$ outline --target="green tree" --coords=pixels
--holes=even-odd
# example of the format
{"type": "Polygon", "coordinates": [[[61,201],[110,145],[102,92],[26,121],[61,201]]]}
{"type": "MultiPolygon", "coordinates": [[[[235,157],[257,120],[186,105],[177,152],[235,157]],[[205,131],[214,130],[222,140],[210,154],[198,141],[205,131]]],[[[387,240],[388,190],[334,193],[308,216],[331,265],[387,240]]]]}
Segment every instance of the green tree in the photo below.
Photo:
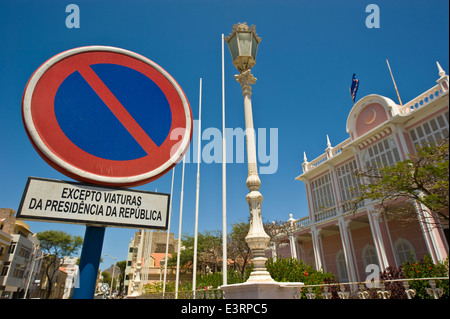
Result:
{"type": "MultiPolygon", "coordinates": [[[[356,173],[367,182],[358,189],[360,193],[353,202],[356,211],[357,205],[365,200],[376,200],[379,205],[379,212],[399,217],[400,213],[403,219],[409,216],[415,218],[414,210],[410,209],[405,209],[405,206],[393,204],[400,200],[409,199],[417,202],[425,206],[432,211],[439,225],[448,225],[449,217],[449,148],[448,137],[435,145],[419,146],[414,154],[410,154],[408,159],[398,162],[392,166],[368,167],[356,173]]],[[[431,219],[426,222],[435,223],[431,219]]]]}
{"type": "Polygon", "coordinates": [[[111,274],[109,272],[103,271],[101,274],[102,280],[100,280],[104,283],[108,283],[106,284],[111,285],[111,274]]]}
{"type": "MultiPolygon", "coordinates": [[[[214,272],[221,269],[222,249],[222,245],[221,232],[217,231],[207,231],[198,234],[197,251],[197,266],[200,273],[206,273],[208,269],[214,272]]],[[[182,241],[182,249],[180,257],[180,272],[185,273],[192,272],[193,259],[194,253],[194,236],[187,234],[183,234],[182,241]]],[[[172,267],[176,267],[177,257],[177,253],[174,253],[168,261],[168,266],[172,267]]]]}
{"type": "Polygon", "coordinates": [[[64,259],[73,255],[80,249],[83,243],[83,238],[80,236],[73,236],[62,231],[49,230],[37,233],[37,237],[40,242],[40,247],[45,255],[44,262],[46,266],[45,269],[45,275],[48,281],[46,298],[49,298],[53,289],[60,265],[64,263],[64,259]]]}
{"type": "Polygon", "coordinates": [[[206,231],[206,232],[198,234],[198,243],[197,264],[199,268],[200,273],[205,274],[209,272],[216,272],[222,269],[222,264],[221,262],[222,258],[222,236],[220,231],[206,231]]]}
{"type": "Polygon", "coordinates": [[[123,293],[124,283],[125,274],[126,266],[126,260],[122,261],[117,262],[117,266],[119,269],[118,282],[119,280],[119,294],[121,297],[123,293]]]}
{"type": "Polygon", "coordinates": [[[240,273],[242,278],[244,278],[246,273],[246,269],[250,267],[251,252],[249,247],[245,241],[245,237],[247,236],[249,229],[249,223],[242,222],[233,224],[231,232],[227,235],[227,258],[232,261],[232,268],[240,273]]]}

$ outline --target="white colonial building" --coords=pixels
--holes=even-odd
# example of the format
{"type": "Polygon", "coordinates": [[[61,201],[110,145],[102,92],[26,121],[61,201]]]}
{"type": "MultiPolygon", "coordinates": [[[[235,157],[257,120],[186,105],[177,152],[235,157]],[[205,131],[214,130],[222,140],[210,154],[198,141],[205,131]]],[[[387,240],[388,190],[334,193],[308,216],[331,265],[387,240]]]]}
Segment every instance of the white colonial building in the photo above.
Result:
{"type": "Polygon", "coordinates": [[[389,220],[383,215],[377,213],[377,203],[361,204],[355,214],[348,203],[354,195],[351,190],[357,188],[364,181],[354,175],[355,169],[363,169],[368,163],[372,166],[383,163],[389,165],[407,159],[408,154],[414,153],[416,145],[436,142],[449,136],[449,78],[437,63],[439,75],[437,84],[403,105],[399,105],[389,98],[375,94],[363,97],[355,104],[349,113],[346,126],[349,138],[333,147],[328,138],[326,152],[314,160],[308,161],[305,155],[301,173],[296,179],[305,183],[309,212],[308,216],[298,219],[290,219],[290,230],[277,238],[278,248],[275,253],[279,256],[300,258],[319,269],[336,274],[341,282],[353,282],[364,281],[366,277],[366,265],[377,264],[382,271],[389,266],[398,266],[412,255],[418,260],[428,253],[436,263],[448,257],[448,224],[435,227],[424,221],[425,216],[433,216],[431,212],[416,202],[406,201],[397,205],[406,205],[416,210],[418,218],[414,221],[408,221],[395,219],[389,220]]]}

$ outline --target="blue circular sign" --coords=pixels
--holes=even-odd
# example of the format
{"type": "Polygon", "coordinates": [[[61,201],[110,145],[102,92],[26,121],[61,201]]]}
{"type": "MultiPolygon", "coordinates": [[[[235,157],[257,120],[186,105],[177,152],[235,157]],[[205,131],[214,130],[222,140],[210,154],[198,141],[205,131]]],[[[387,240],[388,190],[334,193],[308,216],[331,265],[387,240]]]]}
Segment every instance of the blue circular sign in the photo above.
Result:
{"type": "Polygon", "coordinates": [[[192,134],[192,113],[186,97],[176,81],[163,69],[152,61],[138,54],[122,49],[98,46],[73,49],[59,54],[42,65],[31,77],[24,92],[23,105],[23,117],[26,129],[32,143],[40,155],[53,167],[72,178],[86,182],[104,185],[133,186],[143,184],[160,177],[172,168],[182,157],[188,148],[192,134]]]}

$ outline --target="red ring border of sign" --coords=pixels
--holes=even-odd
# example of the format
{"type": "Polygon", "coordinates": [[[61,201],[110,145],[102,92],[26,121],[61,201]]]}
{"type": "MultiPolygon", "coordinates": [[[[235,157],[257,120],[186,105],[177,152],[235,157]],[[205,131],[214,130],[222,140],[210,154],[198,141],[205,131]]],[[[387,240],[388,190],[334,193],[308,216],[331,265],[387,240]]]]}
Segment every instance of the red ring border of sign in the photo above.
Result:
{"type": "Polygon", "coordinates": [[[32,144],[41,157],[51,166],[67,176],[79,181],[100,185],[125,187],[142,185],[157,179],[172,169],[182,158],[189,146],[192,135],[193,122],[191,109],[188,101],[183,91],[176,81],[160,66],[142,55],[120,48],[105,46],[88,46],[73,49],[60,53],[51,58],[39,67],[30,78],[25,88],[22,103],[22,117],[27,134],[32,144]],[[54,97],[58,88],[65,79],[79,67],[78,63],[88,60],[90,64],[103,63],[105,58],[111,63],[122,64],[131,63],[133,69],[142,68],[148,77],[159,86],[168,100],[172,113],[172,124],[169,135],[160,147],[161,149],[156,165],[149,155],[141,159],[129,161],[115,161],[98,158],[80,149],[67,138],[57,123],[54,108],[54,97]],[[170,137],[173,130],[178,128],[183,128],[181,140],[171,140],[170,137]],[[111,173],[117,165],[122,171],[120,176],[111,173]],[[88,170],[83,165],[93,166],[88,170]],[[113,169],[108,170],[109,164],[113,169]]]}

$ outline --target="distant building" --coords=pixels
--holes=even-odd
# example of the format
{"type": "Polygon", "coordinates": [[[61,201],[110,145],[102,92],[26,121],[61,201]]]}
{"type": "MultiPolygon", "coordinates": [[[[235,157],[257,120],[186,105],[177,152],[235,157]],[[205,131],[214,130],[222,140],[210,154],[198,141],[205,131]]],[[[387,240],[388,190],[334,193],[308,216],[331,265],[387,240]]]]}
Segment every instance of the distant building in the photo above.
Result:
{"type": "MultiPolygon", "coordinates": [[[[144,285],[156,282],[162,282],[164,278],[164,268],[167,234],[166,232],[152,231],[142,231],[136,232],[134,238],[131,239],[128,252],[124,286],[125,286],[125,295],[138,295],[142,294],[144,285]]],[[[168,257],[170,258],[174,252],[176,252],[178,240],[174,239],[174,233],[169,233],[169,242],[168,257]]],[[[167,275],[167,281],[171,281],[175,280],[175,273],[168,268],[167,275]]]]}
{"type": "Polygon", "coordinates": [[[25,295],[32,296],[36,289],[36,280],[41,279],[38,275],[40,272],[43,252],[39,249],[39,241],[36,237],[30,230],[28,225],[24,222],[15,218],[15,211],[11,209],[2,209],[0,211],[0,298],[4,298],[8,299],[15,298],[23,298],[25,295]]]}
{"type": "Polygon", "coordinates": [[[12,240],[12,228],[8,229],[9,224],[10,225],[14,225],[9,220],[13,219],[14,214],[13,210],[0,209],[0,272],[12,240]]]}
{"type": "MultiPolygon", "coordinates": [[[[68,280],[69,274],[64,267],[59,267],[56,273],[56,275],[54,279],[53,285],[49,299],[67,299],[66,296],[68,292],[66,285],[68,280]]],[[[46,276],[43,276],[42,284],[42,288],[47,288],[49,283],[46,276]]]]}
{"type": "Polygon", "coordinates": [[[418,218],[414,221],[406,221],[397,219],[387,220],[384,215],[377,214],[377,202],[365,202],[354,214],[347,202],[354,196],[351,190],[364,183],[352,173],[357,169],[362,169],[368,164],[379,164],[392,165],[399,161],[407,159],[407,155],[415,152],[415,146],[438,141],[449,136],[449,79],[438,63],[439,75],[436,85],[405,104],[399,105],[387,97],[374,94],[363,97],[351,108],[347,121],[347,131],[350,137],[333,148],[328,138],[325,153],[312,161],[308,161],[305,154],[301,173],[296,179],[305,183],[309,212],[308,216],[298,219],[290,218],[291,227],[287,233],[279,234],[276,241],[277,247],[266,252],[274,256],[299,258],[319,269],[336,274],[341,282],[354,282],[365,281],[367,264],[376,264],[381,271],[390,266],[399,266],[413,255],[417,260],[429,253],[434,262],[443,261],[448,255],[448,224],[435,227],[424,221],[424,216],[432,216],[427,209],[416,202],[406,201],[397,204],[414,209],[418,218]]]}
{"type": "Polygon", "coordinates": [[[67,275],[65,279],[64,288],[62,296],[62,299],[71,299],[75,288],[78,282],[79,268],[77,264],[79,257],[64,257],[63,263],[60,267],[60,271],[64,271],[67,275]]]}

